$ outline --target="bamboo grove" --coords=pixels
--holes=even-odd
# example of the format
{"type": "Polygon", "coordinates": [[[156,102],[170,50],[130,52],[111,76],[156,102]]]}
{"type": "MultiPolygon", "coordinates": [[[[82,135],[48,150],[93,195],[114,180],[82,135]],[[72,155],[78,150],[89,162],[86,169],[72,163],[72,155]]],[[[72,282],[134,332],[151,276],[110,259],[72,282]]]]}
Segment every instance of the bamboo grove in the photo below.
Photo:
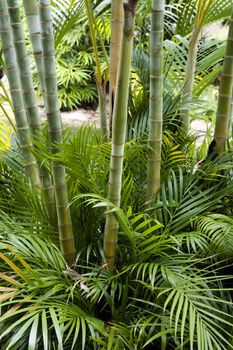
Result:
{"type": "Polygon", "coordinates": [[[3,273],[0,268],[0,347],[7,349],[93,349],[111,350],[136,349],[227,350],[232,348],[232,303],[231,298],[233,237],[232,196],[232,141],[231,128],[233,85],[233,5],[231,0],[207,0],[174,1],[156,0],[69,1],[31,0],[0,0],[0,30],[4,67],[8,81],[16,128],[16,145],[13,151],[20,149],[17,161],[12,161],[13,156],[2,156],[0,184],[0,195],[3,201],[0,205],[0,257],[3,273]],[[54,37],[64,16],[72,16],[71,24],[65,23],[59,35],[76,44],[80,38],[67,38],[70,28],[78,23],[78,12],[85,17],[85,40],[81,40],[81,48],[87,41],[92,44],[88,49],[95,67],[92,78],[95,83],[100,128],[89,126],[67,131],[62,125],[59,97],[56,55],[60,47],[54,37]],[[214,133],[209,138],[201,162],[191,157],[198,154],[196,141],[191,132],[190,121],[195,113],[195,98],[199,98],[197,86],[202,77],[200,71],[206,64],[204,85],[212,84],[215,77],[214,69],[221,73],[218,94],[214,133]],[[216,55],[217,64],[207,64],[202,49],[202,29],[210,23],[227,18],[229,28],[226,44],[210,44],[205,52],[216,55]],[[101,16],[106,12],[111,33],[107,47],[104,41],[105,22],[101,16]],[[47,122],[42,123],[37,95],[43,100],[47,122]],[[17,197],[29,209],[20,211],[17,197]],[[61,8],[61,18],[52,10],[55,5],[61,8]],[[6,190],[2,195],[1,182],[6,178],[6,190]],[[145,27],[148,32],[144,36],[137,26],[145,27]],[[34,222],[30,211],[39,215],[34,222]],[[148,16],[143,17],[139,11],[147,11],[148,16]],[[168,27],[174,27],[173,39],[168,27]],[[109,86],[109,101],[106,92],[109,86]]]}
{"type": "MultiPolygon", "coordinates": [[[[42,198],[46,197],[46,201],[49,215],[53,212],[53,191],[50,179],[46,176],[45,172],[42,165],[36,163],[33,154],[32,147],[32,139],[33,135],[39,137],[40,126],[40,122],[33,89],[32,76],[27,59],[27,55],[20,18],[18,1],[1,1],[1,31],[4,55],[6,63],[8,67],[8,74],[18,134],[20,135],[20,146],[25,159],[24,165],[27,170],[28,176],[33,186],[36,186],[38,193],[43,191],[47,192],[42,198]],[[40,182],[39,173],[43,174],[40,182]],[[47,181],[43,178],[47,177],[47,181]]],[[[41,34],[38,39],[41,40],[41,50],[37,51],[37,66],[39,70],[38,74],[41,80],[43,75],[43,86],[47,116],[48,116],[50,141],[52,154],[59,152],[55,143],[61,140],[61,121],[56,92],[57,88],[55,66],[55,60],[53,48],[53,42],[52,23],[49,2],[41,2],[39,7],[40,11],[36,10],[40,17],[40,25],[38,24],[39,16],[32,16],[36,24],[32,25],[31,12],[27,3],[25,0],[25,11],[28,16],[28,22],[35,28],[39,26],[41,29],[41,34]],[[43,74],[41,72],[41,62],[39,66],[39,61],[42,61],[42,68],[43,74]]],[[[59,230],[60,234],[61,249],[71,264],[74,260],[74,246],[71,221],[69,211],[64,167],[56,162],[53,162],[53,177],[59,230]]],[[[30,4],[33,11],[37,4],[30,4]]],[[[34,33],[31,32],[32,39],[35,43],[34,33]]]]}

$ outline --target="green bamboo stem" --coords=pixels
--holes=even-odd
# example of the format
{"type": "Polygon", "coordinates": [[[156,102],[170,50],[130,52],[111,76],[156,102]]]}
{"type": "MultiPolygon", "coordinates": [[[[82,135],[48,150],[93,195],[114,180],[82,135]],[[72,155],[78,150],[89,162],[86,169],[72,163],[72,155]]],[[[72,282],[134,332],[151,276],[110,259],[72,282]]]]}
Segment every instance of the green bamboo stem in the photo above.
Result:
{"type": "MultiPolygon", "coordinates": [[[[30,128],[33,139],[37,140],[42,130],[41,122],[33,84],[31,69],[25,42],[25,38],[21,21],[19,2],[18,0],[7,0],[10,18],[14,41],[14,43],[19,71],[24,103],[26,111],[27,118],[30,128]]],[[[38,163],[39,170],[41,183],[43,188],[43,195],[49,217],[54,222],[55,212],[54,193],[53,188],[49,174],[46,172],[45,168],[38,163]]]]}
{"type": "Polygon", "coordinates": [[[40,186],[39,174],[36,162],[32,152],[32,143],[29,126],[27,120],[22,93],[19,74],[16,60],[16,56],[13,42],[13,38],[11,30],[9,17],[6,0],[0,0],[0,30],[1,34],[2,46],[10,89],[11,98],[15,117],[18,136],[23,158],[24,165],[25,171],[32,184],[38,187],[40,186]]]}
{"type": "Polygon", "coordinates": [[[216,143],[216,150],[218,155],[220,155],[224,152],[226,143],[228,137],[229,123],[231,112],[232,93],[233,83],[233,10],[230,21],[230,22],[225,54],[224,58],[223,69],[220,85],[219,92],[217,112],[216,119],[214,135],[214,140],[216,143]]]}
{"type": "Polygon", "coordinates": [[[229,122],[228,127],[228,136],[229,134],[232,138],[233,134],[233,127],[232,123],[233,117],[233,88],[232,90],[232,97],[231,101],[230,114],[229,122]]]}
{"type": "Polygon", "coordinates": [[[13,36],[16,55],[20,76],[22,90],[25,106],[28,122],[32,132],[32,136],[38,134],[41,130],[41,125],[37,103],[33,84],[31,71],[30,67],[30,63],[26,47],[24,34],[22,25],[18,0],[7,0],[9,13],[13,36]]]}
{"type": "Polygon", "coordinates": [[[123,0],[111,0],[111,30],[110,53],[110,79],[109,102],[109,118],[110,136],[112,133],[112,121],[114,102],[116,89],[119,60],[120,52],[120,48],[122,37],[123,26],[124,18],[123,4],[123,0]]]}
{"type": "Polygon", "coordinates": [[[29,29],[30,38],[32,46],[33,53],[37,69],[38,76],[43,96],[44,94],[44,83],[43,70],[42,51],[41,30],[40,20],[39,13],[39,9],[37,0],[23,0],[23,4],[28,25],[29,29]]]}
{"type": "MultiPolygon", "coordinates": [[[[45,87],[46,104],[46,109],[50,139],[51,151],[54,156],[61,151],[58,145],[62,142],[62,129],[57,88],[56,69],[54,47],[54,41],[51,11],[49,0],[40,0],[40,16],[42,35],[43,63],[43,71],[45,87]]],[[[73,264],[75,260],[75,246],[70,212],[66,179],[65,168],[59,161],[54,160],[52,164],[57,213],[59,233],[61,251],[66,260],[69,264],[73,264]]]]}
{"type": "Polygon", "coordinates": [[[151,34],[150,39],[151,43],[150,54],[150,93],[149,116],[149,149],[148,156],[147,179],[147,199],[149,200],[156,196],[160,188],[160,178],[161,156],[162,134],[163,112],[163,57],[164,15],[164,0],[152,0],[151,25],[151,34]]]}
{"type": "MultiPolygon", "coordinates": [[[[110,172],[108,190],[108,199],[117,206],[120,206],[121,196],[122,173],[123,169],[124,147],[126,130],[127,118],[128,97],[132,50],[134,33],[135,15],[137,0],[129,0],[124,6],[124,12],[125,16],[119,68],[116,96],[114,107],[113,118],[112,141],[112,146],[110,166],[110,172]]],[[[104,250],[106,262],[110,270],[114,270],[118,225],[117,220],[113,214],[108,213],[106,219],[104,238],[104,250]]]]}
{"type": "Polygon", "coordinates": [[[94,54],[96,66],[96,82],[98,93],[99,108],[100,114],[101,129],[101,133],[103,138],[106,139],[108,134],[107,122],[106,103],[105,93],[104,89],[102,85],[102,77],[101,68],[98,50],[96,39],[96,34],[94,24],[94,17],[91,8],[89,0],[85,0],[85,3],[88,20],[91,39],[93,47],[94,54]]]}

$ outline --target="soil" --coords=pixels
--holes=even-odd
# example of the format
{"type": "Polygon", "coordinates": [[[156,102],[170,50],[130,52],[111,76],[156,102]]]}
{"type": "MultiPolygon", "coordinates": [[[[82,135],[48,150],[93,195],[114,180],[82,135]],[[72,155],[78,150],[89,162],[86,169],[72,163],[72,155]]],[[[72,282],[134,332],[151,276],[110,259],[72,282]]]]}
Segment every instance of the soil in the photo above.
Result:
{"type": "MultiPolygon", "coordinates": [[[[78,109],[78,110],[67,112],[61,112],[62,122],[63,126],[72,126],[76,128],[77,128],[84,124],[95,124],[99,128],[100,124],[98,112],[90,109],[78,109]]],[[[40,108],[42,121],[46,121],[46,117],[45,112],[43,108],[40,108]]]]}

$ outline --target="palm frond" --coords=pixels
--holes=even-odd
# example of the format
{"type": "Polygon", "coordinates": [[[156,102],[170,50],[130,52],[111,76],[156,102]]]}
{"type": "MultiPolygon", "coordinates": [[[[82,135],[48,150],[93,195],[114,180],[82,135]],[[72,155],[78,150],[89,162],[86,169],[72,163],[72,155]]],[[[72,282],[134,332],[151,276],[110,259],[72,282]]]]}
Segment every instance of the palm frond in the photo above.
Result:
{"type": "Polygon", "coordinates": [[[1,120],[0,121],[0,156],[1,156],[5,153],[9,151],[11,144],[11,137],[12,131],[8,124],[5,121],[1,120]]]}
{"type": "MultiPolygon", "coordinates": [[[[232,186],[226,182],[224,186],[218,182],[218,176],[214,178],[214,170],[212,167],[212,178],[202,173],[198,175],[202,176],[199,178],[197,174],[185,174],[184,170],[181,167],[178,174],[171,170],[168,176],[168,180],[162,183],[161,190],[156,208],[157,210],[157,217],[159,221],[165,225],[167,233],[176,234],[186,227],[191,225],[192,221],[205,212],[211,211],[212,208],[216,208],[221,199],[232,191],[232,186]]],[[[209,170],[211,173],[211,165],[209,170]]]]}
{"type": "Polygon", "coordinates": [[[77,1],[77,2],[66,0],[53,0],[52,2],[53,16],[54,28],[55,42],[55,46],[57,46],[65,35],[77,22],[81,20],[83,21],[84,5],[83,1],[77,1]]]}
{"type": "MultiPolygon", "coordinates": [[[[199,0],[189,0],[180,5],[184,8],[182,8],[182,15],[178,19],[176,27],[176,33],[185,36],[189,34],[192,30],[195,18],[198,14],[197,10],[200,2],[199,0]]],[[[205,26],[211,23],[219,21],[231,15],[232,5],[231,0],[220,0],[222,1],[214,0],[210,0],[211,5],[208,9],[208,12],[204,15],[202,26],[205,26]]]]}
{"type": "Polygon", "coordinates": [[[200,217],[197,224],[202,234],[206,236],[209,241],[209,249],[214,253],[220,254],[226,257],[231,258],[233,249],[233,239],[232,241],[233,233],[232,235],[233,229],[233,220],[231,217],[217,213],[213,213],[203,217],[200,217]]]}
{"type": "MultiPolygon", "coordinates": [[[[83,285],[78,282],[81,277],[77,272],[70,273],[60,252],[54,245],[39,238],[33,237],[23,234],[19,236],[11,234],[1,244],[0,258],[5,264],[5,268],[9,274],[15,273],[11,285],[18,288],[11,289],[11,294],[0,296],[1,308],[0,327],[6,326],[5,330],[1,330],[0,342],[6,343],[6,348],[11,348],[20,349],[23,344],[37,344],[34,349],[44,345],[44,349],[49,349],[52,343],[55,342],[57,348],[61,349],[66,346],[71,349],[78,344],[82,344],[81,348],[84,349],[89,340],[88,339],[89,335],[97,337],[100,334],[105,335],[102,322],[90,314],[90,308],[82,295],[83,285]],[[15,313],[10,312],[15,307],[15,313]],[[63,293],[63,298],[58,296],[63,293]]],[[[2,285],[4,278],[3,273],[0,277],[2,285]]],[[[8,278],[8,284],[12,279],[8,278]]]]}

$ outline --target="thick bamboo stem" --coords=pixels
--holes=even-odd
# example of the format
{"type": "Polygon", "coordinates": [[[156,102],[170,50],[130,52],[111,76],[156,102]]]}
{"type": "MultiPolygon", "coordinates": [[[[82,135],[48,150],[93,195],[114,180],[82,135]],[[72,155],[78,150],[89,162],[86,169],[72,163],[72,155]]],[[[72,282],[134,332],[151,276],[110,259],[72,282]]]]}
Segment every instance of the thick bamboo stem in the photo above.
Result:
{"type": "Polygon", "coordinates": [[[161,156],[162,134],[163,112],[163,44],[164,28],[163,30],[164,22],[164,0],[152,0],[151,24],[150,49],[150,93],[149,116],[149,148],[148,157],[147,180],[147,199],[149,200],[156,196],[160,187],[160,178],[161,156]]]}
{"type": "Polygon", "coordinates": [[[31,129],[33,135],[35,135],[41,131],[41,124],[39,116],[39,112],[36,100],[32,78],[29,59],[28,54],[26,47],[25,40],[20,14],[19,4],[18,0],[7,0],[13,36],[14,40],[14,44],[19,71],[23,95],[27,117],[29,125],[31,129]]]}
{"type": "Polygon", "coordinates": [[[31,43],[36,66],[42,93],[44,96],[44,83],[43,70],[42,51],[41,30],[39,13],[39,9],[37,0],[23,0],[23,4],[28,24],[31,43]]]}
{"type": "Polygon", "coordinates": [[[111,30],[110,53],[110,79],[109,102],[109,120],[110,134],[112,134],[112,121],[114,102],[116,89],[117,79],[118,67],[119,63],[120,49],[122,37],[124,17],[123,4],[123,0],[111,0],[111,30]]]}
{"type": "Polygon", "coordinates": [[[25,171],[30,180],[32,184],[38,187],[40,186],[40,182],[38,168],[34,157],[32,151],[32,143],[30,131],[26,115],[21,87],[20,79],[17,65],[15,49],[14,50],[13,38],[11,30],[9,17],[6,0],[0,0],[0,28],[3,52],[6,66],[8,80],[9,82],[11,98],[16,122],[17,132],[22,153],[25,171]]]}
{"type": "Polygon", "coordinates": [[[216,143],[216,148],[217,154],[221,155],[224,152],[226,143],[228,137],[229,123],[231,112],[232,91],[233,85],[233,10],[232,12],[229,29],[223,66],[223,70],[220,83],[217,112],[214,136],[214,139],[216,143]]]}
{"type": "MultiPolygon", "coordinates": [[[[46,102],[46,110],[50,137],[51,151],[54,156],[61,151],[58,144],[62,143],[62,129],[57,88],[56,69],[54,47],[54,41],[51,11],[49,0],[40,0],[40,16],[42,35],[43,63],[43,68],[46,102]]],[[[75,246],[70,213],[67,186],[66,180],[65,167],[58,161],[54,160],[52,163],[56,203],[57,212],[60,243],[62,253],[68,263],[70,264],[74,263],[75,255],[75,246]]]]}
{"type": "MultiPolygon", "coordinates": [[[[19,71],[24,103],[26,111],[27,118],[30,128],[32,136],[35,140],[38,138],[40,133],[42,129],[36,97],[33,84],[31,69],[25,42],[25,38],[21,21],[19,2],[18,0],[7,0],[10,18],[14,41],[14,43],[19,71]]],[[[55,216],[55,212],[54,193],[50,177],[43,166],[38,163],[39,170],[41,183],[43,188],[43,195],[49,218],[53,221],[55,216]]]]}
{"type": "MultiPolygon", "coordinates": [[[[129,0],[128,3],[124,4],[124,12],[125,16],[119,68],[116,96],[114,107],[113,118],[112,141],[112,146],[110,166],[110,172],[108,190],[108,199],[117,206],[120,206],[121,196],[122,173],[123,169],[124,148],[127,120],[128,95],[131,64],[131,59],[134,33],[135,15],[137,0],[129,0]]],[[[104,250],[106,262],[108,265],[109,269],[113,270],[115,262],[116,249],[118,226],[117,220],[113,214],[107,214],[105,227],[104,240],[104,250]]]]}

